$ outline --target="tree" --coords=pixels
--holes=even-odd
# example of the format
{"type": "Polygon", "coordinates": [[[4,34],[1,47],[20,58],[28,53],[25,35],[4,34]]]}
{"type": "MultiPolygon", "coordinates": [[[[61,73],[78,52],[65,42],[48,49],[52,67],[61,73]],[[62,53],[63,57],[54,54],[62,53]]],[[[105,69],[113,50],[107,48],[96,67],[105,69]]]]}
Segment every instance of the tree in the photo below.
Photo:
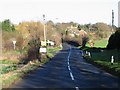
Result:
{"type": "Polygon", "coordinates": [[[2,24],[2,30],[4,31],[11,32],[15,31],[15,28],[13,24],[12,25],[9,19],[7,19],[3,21],[2,24]]]}
{"type": "Polygon", "coordinates": [[[88,36],[87,32],[83,30],[79,30],[81,31],[79,32],[82,40],[81,44],[82,42],[82,47],[86,47],[85,46],[89,39],[88,36]]]}
{"type": "Polygon", "coordinates": [[[11,27],[11,31],[15,31],[15,26],[13,24],[11,27]]]}
{"type": "Polygon", "coordinates": [[[113,33],[109,39],[107,47],[109,49],[120,49],[120,30],[117,30],[114,34],[113,33]]]}
{"type": "Polygon", "coordinates": [[[79,32],[81,29],[80,23],[77,28],[78,28],[79,32]]]}
{"type": "Polygon", "coordinates": [[[82,37],[82,47],[86,47],[85,46],[88,41],[88,37],[87,36],[83,36],[85,37],[82,37]]]}
{"type": "Polygon", "coordinates": [[[39,52],[40,46],[40,38],[38,37],[39,38],[34,38],[34,37],[29,41],[28,45],[29,49],[28,50],[28,59],[31,60],[35,60],[38,59],[36,60],[41,61],[41,56],[39,52]]]}

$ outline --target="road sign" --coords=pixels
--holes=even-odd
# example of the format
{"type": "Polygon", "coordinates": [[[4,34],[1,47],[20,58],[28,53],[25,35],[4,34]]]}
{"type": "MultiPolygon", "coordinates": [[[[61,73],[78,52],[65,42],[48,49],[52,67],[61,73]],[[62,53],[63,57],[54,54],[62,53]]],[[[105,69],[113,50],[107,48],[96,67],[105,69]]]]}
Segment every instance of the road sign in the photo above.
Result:
{"type": "Polygon", "coordinates": [[[13,41],[13,44],[16,44],[16,41],[13,41]]]}
{"type": "Polygon", "coordinates": [[[15,50],[15,47],[16,41],[13,41],[14,48],[15,50]]]}
{"type": "Polygon", "coordinates": [[[39,51],[41,53],[46,53],[47,52],[46,48],[42,47],[41,47],[39,51]]]}

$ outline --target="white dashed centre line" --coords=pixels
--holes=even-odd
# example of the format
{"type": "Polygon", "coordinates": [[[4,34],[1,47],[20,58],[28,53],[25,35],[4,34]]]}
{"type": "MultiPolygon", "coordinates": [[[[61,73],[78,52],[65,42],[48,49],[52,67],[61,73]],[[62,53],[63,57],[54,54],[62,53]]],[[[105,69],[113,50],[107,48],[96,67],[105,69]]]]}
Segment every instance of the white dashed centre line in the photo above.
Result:
{"type": "Polygon", "coordinates": [[[71,71],[70,66],[68,66],[68,70],[71,71]]]}
{"type": "Polygon", "coordinates": [[[70,72],[71,79],[74,80],[74,78],[72,72],[70,72]]]}
{"type": "Polygon", "coordinates": [[[70,75],[71,79],[74,80],[74,77],[71,70],[69,60],[70,62],[69,58],[70,60],[71,51],[71,47],[70,49],[70,53],[69,51],[68,59],[67,64],[68,62],[68,68],[70,75]]]}
{"type": "MultiPolygon", "coordinates": [[[[71,79],[74,80],[75,80],[71,69],[70,66],[70,60],[71,50],[71,46],[70,49],[69,54],[67,60],[68,68],[70,75],[71,79]]],[[[77,90],[79,90],[79,88],[77,87],[74,88],[77,90]]]]}
{"type": "Polygon", "coordinates": [[[76,90],[80,90],[78,89],[80,88],[76,87],[75,86],[76,90]]]}
{"type": "Polygon", "coordinates": [[[68,67],[70,65],[68,60],[68,67]]]}

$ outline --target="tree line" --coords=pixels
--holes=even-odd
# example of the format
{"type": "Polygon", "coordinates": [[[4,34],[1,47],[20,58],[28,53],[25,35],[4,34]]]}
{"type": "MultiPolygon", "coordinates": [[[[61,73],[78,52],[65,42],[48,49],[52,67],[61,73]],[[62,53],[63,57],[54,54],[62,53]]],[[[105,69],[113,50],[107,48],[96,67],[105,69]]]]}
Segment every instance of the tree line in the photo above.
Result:
{"type": "MultiPolygon", "coordinates": [[[[120,31],[119,29],[113,34],[111,36],[112,29],[111,31],[111,26],[108,25],[104,23],[88,24],[83,25],[76,23],[72,22],[66,23],[54,23],[50,20],[51,21],[47,21],[46,26],[46,28],[47,40],[51,40],[54,41],[56,46],[60,46],[63,40],[64,41],[70,42],[71,41],[79,45],[84,46],[85,46],[88,41],[92,39],[94,40],[99,39],[107,38],[110,37],[109,40],[109,42],[107,46],[108,49],[120,49],[120,31]],[[73,35],[72,31],[73,31],[80,34],[79,35],[78,37],[77,34],[74,34],[74,36],[70,36],[73,35]],[[86,33],[88,34],[85,34],[86,33]]],[[[12,41],[14,40],[17,41],[16,44],[16,50],[27,50],[28,52],[28,57],[30,57],[32,59],[37,58],[39,59],[38,55],[40,46],[41,46],[40,44],[41,40],[44,40],[44,36],[43,34],[44,32],[43,27],[44,23],[32,21],[30,22],[22,22],[17,25],[12,24],[10,20],[8,18],[0,23],[2,27],[2,49],[5,51],[13,50],[13,45],[12,41]],[[34,55],[33,56],[33,57],[30,56],[34,55]]]]}

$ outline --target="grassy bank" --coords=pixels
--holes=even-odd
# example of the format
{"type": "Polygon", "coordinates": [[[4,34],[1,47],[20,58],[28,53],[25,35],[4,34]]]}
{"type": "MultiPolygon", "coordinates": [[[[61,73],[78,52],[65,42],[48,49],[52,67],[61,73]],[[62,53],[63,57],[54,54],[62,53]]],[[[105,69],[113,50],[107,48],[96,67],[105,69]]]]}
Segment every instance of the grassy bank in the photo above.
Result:
{"type": "Polygon", "coordinates": [[[26,64],[20,64],[14,60],[4,59],[5,60],[0,60],[0,65],[2,65],[1,72],[0,80],[2,80],[2,87],[5,88],[10,86],[11,84],[16,82],[16,80],[18,81],[20,79],[24,76],[27,75],[27,74],[41,66],[50,60],[50,58],[54,57],[54,55],[62,48],[57,47],[55,48],[48,48],[47,51],[47,57],[41,58],[44,59],[40,61],[42,62],[35,61],[37,62],[31,62],[31,61],[26,64]]]}
{"type": "Polygon", "coordinates": [[[102,69],[103,69],[112,74],[118,76],[120,75],[120,51],[116,50],[107,50],[104,48],[93,48],[85,47],[87,48],[83,48],[84,53],[84,57],[86,60],[87,61],[95,65],[96,66],[97,66],[102,69]],[[114,58],[114,62],[112,65],[111,61],[112,55],[114,58]],[[90,56],[85,53],[87,52],[85,51],[90,52],[90,56]]]}

